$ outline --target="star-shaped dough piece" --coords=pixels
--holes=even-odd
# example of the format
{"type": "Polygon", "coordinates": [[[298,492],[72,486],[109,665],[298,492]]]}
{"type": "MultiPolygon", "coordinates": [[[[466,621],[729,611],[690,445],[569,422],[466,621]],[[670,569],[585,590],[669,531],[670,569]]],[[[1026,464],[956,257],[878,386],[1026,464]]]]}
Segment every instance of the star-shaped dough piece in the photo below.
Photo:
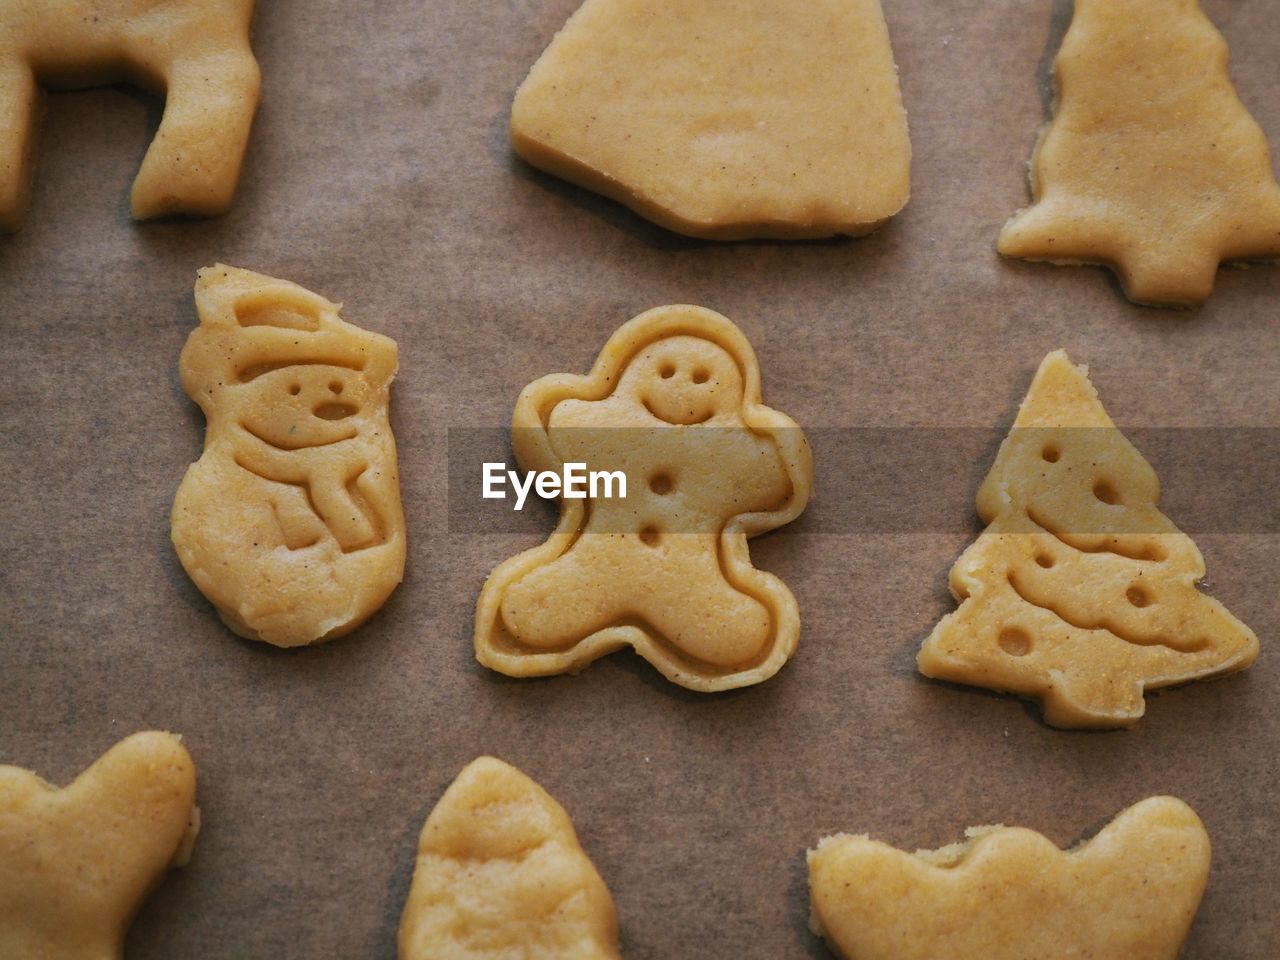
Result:
{"type": "Polygon", "coordinates": [[[826,838],[808,854],[813,927],[843,960],[1013,960],[1083,958],[1091,960],[1175,960],[1199,906],[1210,868],[1210,841],[1200,820],[1184,802],[1170,797],[1154,797],[1125,810],[1091,840],[1065,853],[1039,833],[1022,828],[984,827],[967,830],[968,840],[940,850],[911,854],[861,836],[842,835],[826,838]]]}
{"type": "Polygon", "coordinates": [[[1210,296],[1220,261],[1280,258],[1280,198],[1264,133],[1240,101],[1228,76],[1226,42],[1193,0],[1076,0],[1074,17],[1054,63],[1058,97],[1054,116],[1038,143],[1029,168],[1034,205],[1018,213],[1003,227],[997,248],[1005,256],[1067,264],[1100,262],[1116,270],[1130,300],[1161,305],[1196,305],[1210,296]]]}
{"type": "Polygon", "coordinates": [[[460,773],[428,817],[419,840],[417,863],[399,931],[399,960],[618,960],[616,914],[610,894],[596,869],[582,849],[566,812],[544,789],[514,767],[491,757],[480,757],[460,773]]]}
{"type": "Polygon", "coordinates": [[[1155,472],[1110,420],[1086,374],[1060,350],[1047,355],[977,497],[978,513],[989,526],[952,567],[949,587],[961,606],[939,623],[918,654],[918,667],[926,676],[1021,694],[1042,701],[1046,721],[1059,727],[1112,727],[1133,724],[1146,710],[1142,691],[1245,669],[1258,654],[1258,638],[1219,603],[1196,589],[1206,570],[1199,549],[1158,507],[1159,485],[1155,472]]]}
{"type": "Polygon", "coordinates": [[[106,960],[122,958],[125,935],[136,910],[167,869],[187,862],[198,827],[198,812],[194,804],[196,780],[195,765],[177,737],[167,733],[145,732],[130,736],[113,747],[66,788],[57,789],[30,772],[13,766],[0,766],[0,957],[15,960],[106,960]]]}
{"type": "Polygon", "coordinates": [[[548,47],[516,94],[511,117],[511,140],[516,151],[530,164],[622,203],[661,226],[690,236],[723,240],[757,237],[799,238],[867,234],[902,209],[909,197],[910,144],[889,37],[879,0],[807,0],[801,3],[745,0],[587,0],[548,47]]]}

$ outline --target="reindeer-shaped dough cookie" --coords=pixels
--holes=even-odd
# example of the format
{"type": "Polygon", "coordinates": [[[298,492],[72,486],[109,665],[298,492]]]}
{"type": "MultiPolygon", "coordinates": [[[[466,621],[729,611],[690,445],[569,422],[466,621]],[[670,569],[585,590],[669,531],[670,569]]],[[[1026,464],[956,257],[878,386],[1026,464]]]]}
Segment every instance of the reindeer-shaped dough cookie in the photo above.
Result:
{"type": "Polygon", "coordinates": [[[208,417],[205,452],[182,481],[173,509],[173,539],[186,570],[236,633],[282,646],[294,646],[338,636],[355,628],[380,607],[402,577],[405,553],[404,520],[399,496],[395,446],[387,415],[390,384],[398,365],[395,342],[341,321],[336,305],[292,283],[221,265],[200,271],[195,293],[201,324],[190,336],[180,361],[183,386],[208,417]]]}
{"type": "Polygon", "coordinates": [[[796,648],[799,610],[782,581],[751,566],[747,538],[785,524],[802,512],[812,488],[810,450],[792,419],[761,404],[759,365],[745,336],[725,317],[699,307],[675,306],[651,310],[623,326],[607,344],[589,376],[553,375],[530,384],[520,395],[513,423],[513,446],[524,469],[559,471],[565,463],[585,463],[588,470],[623,471],[627,477],[626,499],[563,500],[559,526],[547,543],[501,564],[488,579],[478,603],[475,644],[480,662],[508,675],[527,676],[571,671],[628,644],[673,681],[697,691],[723,690],[762,681],[776,672],[796,648]]]}
{"type": "Polygon", "coordinates": [[[40,84],[53,88],[74,88],[126,80],[166,95],[164,116],[134,183],[131,200],[133,217],[143,219],[170,214],[216,215],[226,211],[231,203],[259,94],[259,70],[248,41],[253,0],[0,0],[0,230],[17,230],[25,210],[30,181],[40,84]]]}
{"type": "Polygon", "coordinates": [[[194,764],[177,737],[167,733],[145,732],[132,735],[114,746],[65,789],[56,789],[28,770],[0,765],[0,956],[9,960],[108,960],[121,958],[128,925],[139,906],[167,869],[187,863],[199,824],[195,804],[196,774],[194,764]]]}

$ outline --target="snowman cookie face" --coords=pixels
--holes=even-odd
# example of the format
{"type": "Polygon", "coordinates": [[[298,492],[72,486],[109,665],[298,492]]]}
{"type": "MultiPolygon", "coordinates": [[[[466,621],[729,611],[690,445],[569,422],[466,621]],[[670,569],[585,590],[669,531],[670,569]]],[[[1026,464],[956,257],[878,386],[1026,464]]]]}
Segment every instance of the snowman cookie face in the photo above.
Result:
{"type": "Polygon", "coordinates": [[[589,376],[552,375],[523,390],[513,422],[513,447],[525,470],[558,470],[567,462],[583,462],[591,470],[620,470],[628,476],[626,499],[562,500],[561,524],[546,544],[506,561],[490,576],[478,601],[475,642],[478,660],[512,677],[571,672],[622,646],[631,646],[672,681],[698,691],[724,690],[760,682],[776,672],[796,648],[799,622],[797,603],[780,580],[751,566],[746,539],[785,524],[802,512],[812,485],[808,443],[793,420],[761,403],[759,370],[749,343],[729,320],[701,307],[673,306],[649,311],[625,325],[611,338],[589,376]]]}
{"type": "Polygon", "coordinates": [[[327,446],[355,437],[360,430],[356,417],[367,407],[371,391],[367,382],[358,371],[330,364],[307,364],[286,367],[264,373],[244,386],[242,403],[247,411],[241,426],[257,438],[281,450],[327,446]]]}

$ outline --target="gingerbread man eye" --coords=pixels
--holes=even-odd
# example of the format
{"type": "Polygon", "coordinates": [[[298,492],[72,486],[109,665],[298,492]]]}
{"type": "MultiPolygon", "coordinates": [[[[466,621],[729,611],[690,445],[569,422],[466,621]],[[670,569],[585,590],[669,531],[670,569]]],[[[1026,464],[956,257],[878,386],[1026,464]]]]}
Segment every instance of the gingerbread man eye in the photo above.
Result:
{"type": "Polygon", "coordinates": [[[691,379],[693,383],[698,384],[706,383],[710,377],[710,373],[704,368],[699,368],[693,372],[691,379]]]}
{"type": "Polygon", "coordinates": [[[668,361],[661,364],[659,368],[659,374],[661,378],[665,380],[670,379],[675,375],[676,371],[675,365],[669,361],[668,361]]]}

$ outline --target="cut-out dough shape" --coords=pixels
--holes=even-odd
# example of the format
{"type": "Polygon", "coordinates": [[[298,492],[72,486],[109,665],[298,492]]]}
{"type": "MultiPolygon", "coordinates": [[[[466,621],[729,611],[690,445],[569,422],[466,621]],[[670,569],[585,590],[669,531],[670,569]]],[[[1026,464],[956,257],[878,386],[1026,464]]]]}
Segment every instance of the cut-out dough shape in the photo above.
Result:
{"type": "Polygon", "coordinates": [[[127,929],[141,903],[170,867],[187,864],[199,825],[195,804],[196,774],[193,762],[177,737],[164,732],[137,733],[118,743],[64,789],[55,788],[31,772],[13,766],[0,766],[0,957],[67,960],[121,960],[127,929]]]}
{"type": "Polygon", "coordinates": [[[905,852],[861,836],[840,835],[824,839],[808,856],[813,927],[843,960],[1024,960],[1031,958],[1088,958],[1092,960],[1175,960],[1199,906],[1210,868],[1210,841],[1200,820],[1184,802],[1170,797],[1154,797],[1126,809],[1092,839],[1065,853],[1040,834],[1024,828],[982,827],[967,830],[968,840],[936,851],[905,852]]]}
{"type": "Polygon", "coordinates": [[[1059,727],[1109,727],[1133,724],[1145,711],[1143,691],[1247,668],[1258,652],[1258,638],[1216,601],[1196,590],[1206,568],[1197,547],[1158,509],[1159,485],[1155,472],[1109,419],[1083,367],[1076,367],[1060,349],[1043,360],[1015,421],[977,495],[978,513],[989,528],[961,555],[950,573],[950,588],[961,606],[939,623],[918,654],[918,667],[926,676],[1016,693],[1042,701],[1046,721],[1059,727]]]}
{"type": "Polygon", "coordinates": [[[879,0],[810,0],[798,4],[769,0],[586,0],[548,47],[516,94],[511,117],[511,140],[516,151],[530,164],[622,203],[664,227],[690,236],[724,240],[758,237],[801,238],[866,234],[901,210],[909,198],[910,144],[889,37],[879,0]]]}
{"type": "Polygon", "coordinates": [[[258,99],[260,74],[249,44],[249,28],[255,0],[101,0],[88,4],[74,0],[0,0],[0,229],[14,230],[20,225],[29,193],[40,85],[56,89],[75,88],[127,80],[166,96],[163,118],[134,182],[131,200],[133,217],[143,219],[177,213],[208,216],[225,212],[231,204],[258,99]]]}
{"type": "Polygon", "coordinates": [[[580,845],[567,813],[546,791],[516,768],[492,757],[480,757],[463,769],[430,814],[420,835],[415,872],[399,929],[399,960],[618,960],[616,910],[604,882],[580,845]]]}
{"type": "Polygon", "coordinates": [[[1016,214],[1004,227],[997,246],[1004,256],[1067,264],[1100,263],[1115,269],[1130,300],[1163,305],[1196,305],[1210,296],[1220,261],[1280,257],[1280,189],[1274,180],[1266,137],[1237,96],[1228,75],[1226,42],[1193,0],[1076,0],[1074,17],[1054,64],[1058,98],[1053,120],[1042,133],[1029,167],[1034,205],[1016,214]]]}
{"type": "Polygon", "coordinates": [[[339,306],[295,284],[220,264],[199,272],[195,295],[201,325],[192,332],[180,358],[181,383],[208,419],[204,453],[185,473],[172,510],[172,538],[185,569],[234,633],[280,646],[298,646],[336,637],[355,629],[379,608],[402,578],[406,549],[395,445],[388,418],[390,384],[398,367],[396,342],[340,320],[339,306]]]}
{"type": "Polygon", "coordinates": [[[585,463],[588,471],[623,471],[627,478],[627,498],[562,499],[559,526],[546,543],[506,561],[489,576],[478,601],[474,641],[482,664],[513,677],[575,672],[601,656],[628,645],[675,683],[699,691],[723,690],[761,682],[774,674],[795,650],[800,625],[796,601],[782,581],[751,566],[747,538],[787,524],[803,510],[813,486],[809,445],[794,420],[762,404],[759,365],[745,336],[726,317],[696,306],[667,306],[648,311],[624,325],[609,339],[588,376],[554,374],[523,389],[513,417],[512,442],[519,464],[526,470],[561,472],[565,462],[585,463]]]}

